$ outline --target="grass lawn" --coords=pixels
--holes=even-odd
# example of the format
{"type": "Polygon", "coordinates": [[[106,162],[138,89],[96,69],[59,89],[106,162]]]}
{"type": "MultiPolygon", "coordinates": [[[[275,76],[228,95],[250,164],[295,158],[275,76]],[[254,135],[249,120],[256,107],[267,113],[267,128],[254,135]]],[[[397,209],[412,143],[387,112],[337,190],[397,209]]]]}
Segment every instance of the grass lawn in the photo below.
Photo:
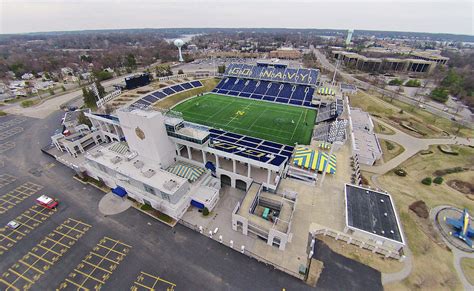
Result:
{"type": "MultiPolygon", "coordinates": [[[[400,165],[408,173],[406,177],[400,177],[391,172],[379,177],[378,182],[383,189],[391,193],[400,216],[401,221],[407,242],[414,255],[414,264],[413,271],[407,279],[400,283],[385,286],[387,290],[411,290],[415,289],[444,290],[459,290],[461,286],[453,267],[453,254],[447,250],[443,244],[438,244],[435,235],[429,231],[430,221],[416,216],[407,206],[418,200],[423,200],[429,208],[441,205],[452,205],[461,208],[474,209],[474,201],[468,198],[463,194],[453,189],[444,183],[440,185],[433,184],[429,186],[421,184],[421,180],[426,177],[434,177],[434,171],[456,167],[471,167],[474,163],[474,148],[452,146],[459,152],[458,156],[444,154],[435,146],[431,146],[429,150],[434,153],[425,155],[417,154],[400,165]]],[[[462,180],[474,181],[474,171],[463,172],[462,180]]]]}
{"type": "Polygon", "coordinates": [[[215,88],[219,80],[215,78],[200,80],[203,85],[203,87],[196,88],[192,89],[179,93],[173,95],[162,99],[153,105],[157,108],[168,109],[172,107],[176,104],[190,97],[195,96],[202,93],[208,92],[215,88]]]}
{"type": "Polygon", "coordinates": [[[372,121],[374,122],[374,132],[376,133],[390,135],[394,135],[395,133],[396,132],[376,121],[372,121]]]}
{"type": "Polygon", "coordinates": [[[274,103],[250,99],[219,95],[215,94],[207,94],[202,96],[196,97],[177,105],[172,109],[182,113],[185,120],[233,132],[291,145],[297,144],[309,144],[310,142],[316,116],[316,111],[311,109],[274,103]]]}
{"type": "Polygon", "coordinates": [[[387,162],[392,159],[404,152],[405,150],[402,146],[395,142],[381,139],[379,139],[382,150],[382,157],[384,162],[387,162]]]}
{"type": "Polygon", "coordinates": [[[465,258],[461,259],[461,266],[464,273],[467,279],[470,283],[470,284],[474,285],[474,259],[468,258],[465,258]]]}
{"type": "Polygon", "coordinates": [[[358,107],[383,120],[393,126],[413,136],[418,137],[430,138],[437,137],[442,137],[447,135],[444,131],[450,134],[455,134],[459,136],[473,136],[472,131],[466,128],[460,128],[458,133],[458,126],[452,121],[435,115],[427,111],[399,101],[395,100],[390,101],[386,96],[384,100],[362,91],[360,91],[350,97],[350,104],[354,107],[358,107]],[[401,126],[401,123],[405,124],[417,131],[417,133],[401,126]]]}

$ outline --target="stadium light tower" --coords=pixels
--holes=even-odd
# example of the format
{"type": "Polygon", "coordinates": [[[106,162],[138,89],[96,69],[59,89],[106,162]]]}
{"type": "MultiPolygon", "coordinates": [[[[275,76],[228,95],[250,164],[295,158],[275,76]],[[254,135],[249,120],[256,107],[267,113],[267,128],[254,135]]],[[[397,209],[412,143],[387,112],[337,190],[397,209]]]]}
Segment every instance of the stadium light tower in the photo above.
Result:
{"type": "Polygon", "coordinates": [[[184,41],[181,39],[175,39],[174,41],[174,45],[178,48],[179,54],[179,62],[183,62],[184,60],[182,56],[182,53],[181,48],[184,44],[184,41]]]}

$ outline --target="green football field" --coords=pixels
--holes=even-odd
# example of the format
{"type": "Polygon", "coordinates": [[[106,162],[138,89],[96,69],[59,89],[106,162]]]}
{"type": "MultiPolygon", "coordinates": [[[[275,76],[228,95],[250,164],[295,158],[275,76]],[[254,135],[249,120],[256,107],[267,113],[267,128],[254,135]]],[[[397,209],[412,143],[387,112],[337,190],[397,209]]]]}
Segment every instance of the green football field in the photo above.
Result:
{"type": "Polygon", "coordinates": [[[212,94],[205,95],[196,97],[177,105],[171,110],[181,112],[185,120],[233,132],[291,145],[297,144],[309,144],[311,139],[312,132],[316,116],[316,110],[300,107],[293,106],[250,99],[212,94]]]}

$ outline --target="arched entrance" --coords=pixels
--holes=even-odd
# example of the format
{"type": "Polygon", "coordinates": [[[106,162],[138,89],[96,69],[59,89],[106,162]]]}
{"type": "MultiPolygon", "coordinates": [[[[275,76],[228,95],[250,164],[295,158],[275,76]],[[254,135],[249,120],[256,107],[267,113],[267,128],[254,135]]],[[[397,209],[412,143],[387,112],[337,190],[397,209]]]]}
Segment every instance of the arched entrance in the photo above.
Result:
{"type": "Polygon", "coordinates": [[[236,181],[236,188],[241,190],[246,191],[247,189],[247,185],[245,181],[238,179],[236,181]]]}
{"type": "Polygon", "coordinates": [[[228,176],[224,174],[221,174],[220,176],[221,182],[221,186],[231,186],[231,178],[228,176]]]}

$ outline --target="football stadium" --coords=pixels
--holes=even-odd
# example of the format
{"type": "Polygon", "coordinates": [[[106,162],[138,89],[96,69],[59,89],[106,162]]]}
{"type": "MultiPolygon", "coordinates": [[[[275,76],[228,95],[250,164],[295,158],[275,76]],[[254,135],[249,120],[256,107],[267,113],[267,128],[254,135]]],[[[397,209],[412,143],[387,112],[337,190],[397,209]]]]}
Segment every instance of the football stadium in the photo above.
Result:
{"type": "Polygon", "coordinates": [[[349,181],[359,185],[361,179],[358,155],[353,154],[357,140],[348,139],[347,129],[358,128],[351,121],[351,109],[337,88],[321,77],[317,69],[293,68],[280,62],[257,62],[253,64],[243,63],[230,63],[223,74],[216,74],[207,79],[185,75],[164,77],[153,90],[144,90],[137,97],[111,114],[84,112],[92,124],[91,130],[84,125],[66,127],[66,134],[57,134],[51,137],[56,150],[50,154],[77,172],[78,176],[86,176],[102,182],[110,188],[113,195],[129,198],[139,206],[146,205],[175,222],[179,222],[211,237],[216,237],[231,247],[236,243],[243,253],[266,254],[264,259],[276,266],[283,266],[290,274],[300,277],[307,271],[299,258],[311,257],[314,237],[323,234],[392,258],[401,259],[400,249],[405,245],[403,240],[394,240],[383,232],[399,231],[398,220],[387,211],[380,212],[378,203],[389,206],[389,196],[383,193],[364,205],[368,190],[348,190],[343,187],[349,181]],[[351,213],[359,217],[361,228],[345,218],[351,213]],[[169,106],[158,107],[163,99],[169,106]],[[379,224],[373,224],[373,216],[380,220],[379,224]],[[204,210],[212,216],[203,218],[204,210]],[[382,230],[379,226],[390,225],[382,230]]]}
{"type": "Polygon", "coordinates": [[[185,120],[237,133],[269,140],[289,145],[300,144],[309,144],[316,116],[316,110],[307,108],[286,105],[244,98],[233,98],[231,97],[211,93],[196,97],[179,104],[172,109],[176,111],[181,112],[185,120]]]}

